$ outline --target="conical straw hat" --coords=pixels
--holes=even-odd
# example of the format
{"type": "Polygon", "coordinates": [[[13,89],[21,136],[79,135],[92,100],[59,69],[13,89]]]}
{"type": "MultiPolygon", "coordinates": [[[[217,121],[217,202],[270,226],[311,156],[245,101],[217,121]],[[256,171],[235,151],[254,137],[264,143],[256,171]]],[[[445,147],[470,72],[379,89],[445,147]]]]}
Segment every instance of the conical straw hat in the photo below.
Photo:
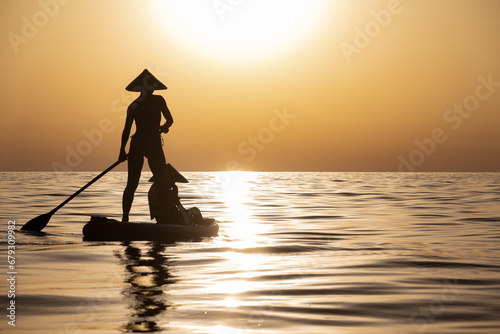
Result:
{"type": "MultiPolygon", "coordinates": [[[[189,181],[183,176],[169,163],[168,165],[167,163],[167,168],[166,172],[167,174],[167,178],[169,182],[180,183],[189,183],[189,181]]],[[[155,182],[155,180],[154,176],[149,179],[149,182],[155,182]]]]}
{"type": "Polygon", "coordinates": [[[126,88],[126,90],[131,91],[137,92],[157,90],[165,90],[168,88],[164,84],[160,82],[157,78],[146,69],[142,73],[129,84],[126,88]]]}

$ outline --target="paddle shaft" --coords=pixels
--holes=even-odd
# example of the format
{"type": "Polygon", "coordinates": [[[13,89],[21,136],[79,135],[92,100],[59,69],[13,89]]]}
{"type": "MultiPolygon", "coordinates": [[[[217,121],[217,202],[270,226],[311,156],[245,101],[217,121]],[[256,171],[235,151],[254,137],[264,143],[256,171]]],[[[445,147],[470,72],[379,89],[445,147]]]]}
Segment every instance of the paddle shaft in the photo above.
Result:
{"type": "Polygon", "coordinates": [[[105,170],[76,192],[51,211],[50,213],[53,214],[70,201],[77,196],[87,188],[90,186],[111,170],[121,163],[123,161],[117,161],[105,170]]]}

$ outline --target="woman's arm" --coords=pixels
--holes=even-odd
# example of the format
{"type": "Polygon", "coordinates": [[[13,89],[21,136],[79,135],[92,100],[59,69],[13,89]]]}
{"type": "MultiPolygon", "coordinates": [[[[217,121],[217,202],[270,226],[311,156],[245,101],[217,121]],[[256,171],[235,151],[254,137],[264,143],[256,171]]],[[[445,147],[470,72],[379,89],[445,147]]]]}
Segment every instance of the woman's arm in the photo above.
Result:
{"type": "Polygon", "coordinates": [[[125,123],[124,129],[122,133],[119,159],[120,161],[124,161],[127,159],[127,155],[125,151],[125,148],[129,138],[132,125],[134,118],[132,114],[132,112],[129,107],[127,111],[127,117],[125,123]]]}
{"type": "Polygon", "coordinates": [[[160,95],[160,105],[161,111],[163,115],[166,120],[166,122],[160,127],[162,132],[168,132],[168,128],[173,124],[173,118],[168,108],[165,100],[160,95]]]}

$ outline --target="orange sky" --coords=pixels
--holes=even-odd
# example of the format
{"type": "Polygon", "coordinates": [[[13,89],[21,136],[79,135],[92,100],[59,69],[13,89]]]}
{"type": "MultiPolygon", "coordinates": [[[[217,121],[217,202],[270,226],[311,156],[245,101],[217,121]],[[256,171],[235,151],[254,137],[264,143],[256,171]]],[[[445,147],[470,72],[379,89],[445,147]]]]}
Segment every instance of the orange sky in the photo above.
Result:
{"type": "Polygon", "coordinates": [[[0,170],[102,170],[117,160],[126,107],[134,96],[123,88],[146,67],[169,87],[158,93],[165,97],[174,119],[174,125],[164,138],[167,160],[180,170],[224,170],[228,169],[294,171],[500,171],[500,2],[493,0],[444,0],[438,1],[380,0],[277,0],[273,1],[183,0],[189,7],[173,1],[10,0],[0,2],[2,45],[0,50],[2,82],[0,170]]]}

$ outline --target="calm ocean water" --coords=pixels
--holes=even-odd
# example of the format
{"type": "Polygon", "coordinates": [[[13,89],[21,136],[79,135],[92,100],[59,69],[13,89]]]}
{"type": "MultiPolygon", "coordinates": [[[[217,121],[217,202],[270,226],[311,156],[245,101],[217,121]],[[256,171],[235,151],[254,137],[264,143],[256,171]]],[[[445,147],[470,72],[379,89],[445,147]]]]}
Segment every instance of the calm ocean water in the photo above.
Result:
{"type": "MultiPolygon", "coordinates": [[[[226,334],[267,333],[500,333],[500,173],[238,173],[229,177],[224,173],[184,173],[191,183],[179,186],[185,207],[196,206],[207,216],[221,221],[219,237],[201,241],[166,244],[146,242],[82,242],[81,229],[91,214],[120,218],[121,199],[126,173],[117,172],[107,175],[60,210],[40,235],[21,232],[16,233],[16,329],[6,324],[7,288],[5,277],[0,282],[1,321],[0,328],[10,333],[75,333],[86,334],[132,332],[197,333],[226,334]]],[[[18,229],[29,219],[49,211],[94,177],[97,173],[10,173],[0,173],[1,256],[0,261],[1,278],[7,273],[7,221],[15,219],[18,229]]],[[[149,173],[144,172],[131,215],[132,221],[149,221],[147,199],[149,173]]]]}

